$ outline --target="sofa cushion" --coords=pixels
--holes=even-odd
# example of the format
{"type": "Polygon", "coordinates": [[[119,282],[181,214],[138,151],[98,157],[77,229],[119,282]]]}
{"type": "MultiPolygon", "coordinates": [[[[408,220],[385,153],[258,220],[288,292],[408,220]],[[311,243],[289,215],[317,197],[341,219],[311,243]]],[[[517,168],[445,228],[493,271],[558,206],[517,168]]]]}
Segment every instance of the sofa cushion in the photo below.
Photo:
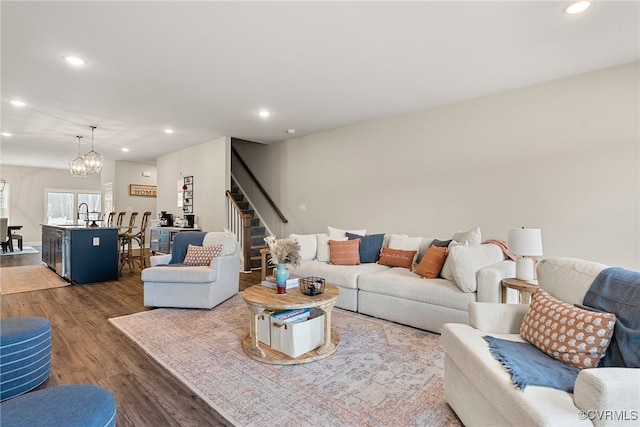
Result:
{"type": "Polygon", "coordinates": [[[454,282],[439,278],[426,280],[405,268],[390,268],[386,270],[360,274],[358,281],[359,290],[383,295],[387,295],[409,300],[417,301],[467,312],[468,303],[475,301],[475,293],[462,293],[454,282]]]}
{"type": "Polygon", "coordinates": [[[316,258],[317,252],[318,241],[317,234],[309,234],[305,235],[297,234],[290,234],[289,238],[297,242],[300,246],[300,256],[301,260],[312,260],[316,258]]]}
{"type": "Polygon", "coordinates": [[[539,261],[536,268],[539,286],[552,296],[570,304],[582,304],[585,295],[600,272],[606,268],[606,265],[578,259],[566,257],[558,257],[554,258],[546,258],[539,261]]]}
{"type": "MultiPolygon", "coordinates": [[[[448,400],[452,398],[467,399],[475,397],[477,393],[494,404],[492,410],[498,412],[506,425],[569,426],[594,426],[590,420],[580,421],[577,416],[578,410],[574,404],[573,395],[560,390],[546,387],[532,386],[520,391],[514,387],[509,372],[491,355],[488,345],[482,337],[488,335],[486,331],[478,330],[467,325],[450,323],[443,327],[441,341],[446,353],[445,366],[449,360],[453,364],[445,367],[445,384],[452,383],[451,373],[458,370],[469,382],[465,384],[473,389],[457,389],[458,393],[464,391],[469,394],[449,395],[448,400]]],[[[488,334],[501,338],[521,342],[525,341],[517,334],[488,334]]],[[[497,425],[495,422],[487,425],[497,425]]]]}
{"type": "Polygon", "coordinates": [[[384,237],[384,234],[378,234],[365,236],[349,233],[347,231],[346,235],[349,240],[360,239],[359,251],[360,263],[375,263],[379,259],[384,237]]]}
{"type": "Polygon", "coordinates": [[[534,294],[528,311],[521,325],[520,332],[522,337],[547,354],[563,362],[575,367],[583,369],[596,367],[606,351],[613,333],[616,319],[614,314],[588,311],[556,299],[539,288],[534,294]]]}
{"type": "MultiPolygon", "coordinates": [[[[440,274],[440,277],[444,278],[448,280],[455,281],[452,268],[453,261],[451,258],[447,257],[444,264],[440,274]]],[[[460,242],[454,240],[450,240],[448,247],[449,251],[455,246],[469,246],[468,241],[460,242]]]]}
{"type": "Polygon", "coordinates": [[[441,247],[432,245],[428,250],[414,270],[415,273],[425,278],[432,279],[438,277],[447,256],[447,247],[441,247]]]}
{"type": "Polygon", "coordinates": [[[500,262],[504,259],[504,255],[502,251],[498,246],[491,244],[475,245],[471,246],[459,245],[451,247],[447,258],[447,262],[451,262],[451,272],[455,281],[463,292],[475,292],[477,288],[477,279],[476,275],[479,270],[490,265],[500,262]]]}
{"type": "Polygon", "coordinates": [[[217,270],[210,267],[209,265],[205,266],[175,266],[167,265],[144,269],[141,274],[141,278],[143,282],[165,282],[176,283],[176,286],[180,286],[180,283],[206,283],[215,281],[217,277],[217,270]]]}
{"type": "Polygon", "coordinates": [[[380,257],[378,262],[380,265],[384,265],[392,267],[402,267],[411,270],[414,258],[418,250],[403,250],[388,248],[382,248],[380,257]]]}
{"type": "Polygon", "coordinates": [[[214,257],[219,257],[221,253],[222,249],[222,245],[210,246],[199,246],[188,244],[187,248],[187,252],[184,259],[183,264],[188,265],[196,266],[200,266],[209,265],[214,257]]]}
{"type": "Polygon", "coordinates": [[[290,265],[288,268],[290,273],[302,278],[314,276],[324,278],[326,283],[333,284],[344,288],[357,289],[359,275],[366,273],[383,271],[390,268],[376,263],[371,263],[347,266],[330,264],[315,260],[317,261],[302,261],[299,266],[295,267],[290,265]]]}
{"type": "Polygon", "coordinates": [[[331,264],[338,265],[356,265],[360,264],[359,247],[360,239],[354,239],[356,240],[339,241],[333,240],[329,240],[331,264]]]}
{"type": "Polygon", "coordinates": [[[322,234],[317,234],[317,239],[318,243],[316,256],[316,260],[323,262],[330,262],[330,253],[329,240],[345,241],[348,237],[336,238],[330,239],[329,235],[324,233],[320,233],[322,234]]]}

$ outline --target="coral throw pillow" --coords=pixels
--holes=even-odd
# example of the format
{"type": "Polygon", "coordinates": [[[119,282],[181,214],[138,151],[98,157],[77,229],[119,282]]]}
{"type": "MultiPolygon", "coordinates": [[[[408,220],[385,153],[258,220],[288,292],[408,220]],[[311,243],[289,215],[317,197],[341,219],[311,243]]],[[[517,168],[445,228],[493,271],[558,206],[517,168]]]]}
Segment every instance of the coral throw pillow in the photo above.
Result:
{"type": "Polygon", "coordinates": [[[221,255],[222,249],[222,245],[212,246],[199,246],[188,244],[187,251],[183,264],[187,265],[200,266],[209,265],[212,259],[221,255]]]}
{"type": "Polygon", "coordinates": [[[381,255],[378,264],[394,267],[401,267],[411,269],[415,255],[416,255],[417,251],[413,250],[403,250],[387,248],[382,248],[381,255]]]}
{"type": "Polygon", "coordinates": [[[616,320],[615,315],[610,313],[594,312],[578,308],[553,297],[540,288],[534,293],[529,309],[521,325],[520,334],[523,338],[547,354],[563,362],[580,369],[596,367],[606,351],[613,333],[616,320]]]}
{"type": "Polygon", "coordinates": [[[359,247],[360,243],[360,239],[356,239],[352,240],[340,241],[333,240],[329,240],[330,252],[330,263],[337,265],[356,265],[360,264],[359,247]]]}
{"type": "Polygon", "coordinates": [[[438,277],[446,259],[448,251],[446,246],[442,247],[433,245],[429,247],[429,248],[414,271],[417,274],[425,278],[430,278],[430,279],[438,277]]]}

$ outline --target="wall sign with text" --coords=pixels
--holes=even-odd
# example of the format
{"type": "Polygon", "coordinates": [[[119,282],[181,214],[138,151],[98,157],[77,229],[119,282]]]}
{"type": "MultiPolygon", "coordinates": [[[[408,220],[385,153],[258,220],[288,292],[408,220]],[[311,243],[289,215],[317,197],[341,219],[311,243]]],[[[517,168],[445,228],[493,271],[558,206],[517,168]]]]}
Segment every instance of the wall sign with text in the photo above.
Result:
{"type": "Polygon", "coordinates": [[[156,197],[157,195],[157,186],[150,185],[146,185],[130,184],[129,187],[129,193],[131,196],[135,196],[156,197]]]}

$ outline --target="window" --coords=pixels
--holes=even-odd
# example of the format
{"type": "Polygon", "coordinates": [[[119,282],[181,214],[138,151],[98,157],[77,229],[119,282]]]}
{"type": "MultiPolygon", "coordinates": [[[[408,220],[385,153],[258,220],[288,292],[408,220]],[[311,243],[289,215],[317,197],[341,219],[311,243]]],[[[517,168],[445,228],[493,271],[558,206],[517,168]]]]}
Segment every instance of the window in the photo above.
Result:
{"type": "MultiPolygon", "coordinates": [[[[10,188],[9,184],[5,184],[5,187],[3,191],[0,191],[0,217],[5,217],[10,218],[9,205],[10,207],[9,198],[10,192],[10,188]]],[[[10,219],[9,222],[11,222],[10,219]]]]}
{"type": "MultiPolygon", "coordinates": [[[[77,222],[85,220],[85,211],[91,212],[101,213],[101,196],[100,191],[82,190],[67,190],[45,189],[46,219],[46,224],[58,225],[73,224],[77,222]],[[82,207],[80,215],[78,215],[78,206],[83,203],[87,203],[88,209],[82,207]]],[[[90,219],[96,219],[100,215],[95,214],[90,219]]]]}

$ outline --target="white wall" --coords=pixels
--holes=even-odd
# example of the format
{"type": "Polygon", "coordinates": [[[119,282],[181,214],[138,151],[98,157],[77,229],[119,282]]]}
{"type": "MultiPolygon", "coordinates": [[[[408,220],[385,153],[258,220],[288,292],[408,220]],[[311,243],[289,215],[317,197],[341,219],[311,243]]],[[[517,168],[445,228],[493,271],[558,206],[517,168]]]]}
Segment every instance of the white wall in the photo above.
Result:
{"type": "Polygon", "coordinates": [[[157,185],[157,169],[155,165],[151,165],[133,162],[121,161],[115,162],[115,180],[113,181],[114,201],[114,211],[135,211],[140,212],[137,221],[138,225],[143,213],[147,211],[152,211],[151,219],[157,219],[156,208],[156,198],[144,196],[134,196],[130,195],[129,188],[130,184],[149,185],[157,185]],[[141,176],[144,171],[151,173],[149,177],[141,176]]]}
{"type": "Polygon", "coordinates": [[[258,208],[276,234],[324,232],[327,225],[342,228],[365,228],[370,232],[402,233],[447,239],[456,231],[480,225],[484,238],[506,239],[508,228],[524,226],[542,229],[545,256],[570,256],[640,270],[640,71],[638,62],[432,109],[405,116],[373,121],[267,146],[243,143],[233,144],[290,221],[287,225],[277,221],[265,205],[258,208]]]}
{"type": "Polygon", "coordinates": [[[78,190],[100,190],[100,175],[92,174],[84,178],[76,178],[71,176],[68,170],[63,169],[38,168],[7,165],[2,165],[1,175],[10,186],[10,224],[20,225],[24,226],[19,232],[23,237],[24,245],[41,245],[41,224],[46,222],[46,216],[44,200],[45,188],[71,189],[78,190]]]}
{"type": "Polygon", "coordinates": [[[186,176],[193,176],[193,207],[195,216],[195,221],[203,231],[220,231],[226,227],[226,199],[225,192],[229,187],[230,163],[230,137],[221,138],[158,157],[157,162],[158,185],[157,212],[164,211],[174,214],[174,218],[184,216],[177,206],[177,181],[186,176]]]}

